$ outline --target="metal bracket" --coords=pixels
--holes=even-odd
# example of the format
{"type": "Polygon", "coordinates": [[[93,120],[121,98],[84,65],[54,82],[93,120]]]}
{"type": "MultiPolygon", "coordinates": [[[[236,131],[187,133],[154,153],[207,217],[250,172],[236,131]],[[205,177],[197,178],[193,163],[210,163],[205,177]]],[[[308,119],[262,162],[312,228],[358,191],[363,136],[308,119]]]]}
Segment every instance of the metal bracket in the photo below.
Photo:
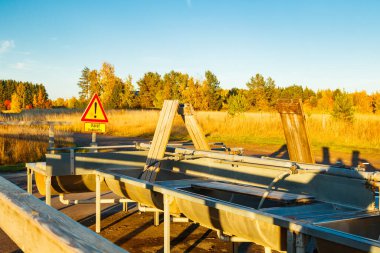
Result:
{"type": "Polygon", "coordinates": [[[70,174],[73,175],[75,174],[75,154],[74,149],[70,149],[70,174]]]}

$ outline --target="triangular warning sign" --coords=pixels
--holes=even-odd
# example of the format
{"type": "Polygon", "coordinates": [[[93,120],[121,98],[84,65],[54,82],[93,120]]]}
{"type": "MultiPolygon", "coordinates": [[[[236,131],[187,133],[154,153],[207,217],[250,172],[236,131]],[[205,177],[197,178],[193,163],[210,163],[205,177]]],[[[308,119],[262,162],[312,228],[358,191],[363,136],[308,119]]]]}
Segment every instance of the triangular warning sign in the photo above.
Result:
{"type": "Polygon", "coordinates": [[[94,94],[91,100],[83,114],[81,118],[81,121],[88,122],[97,122],[99,123],[108,122],[108,119],[106,115],[103,107],[97,94],[94,94]]]}

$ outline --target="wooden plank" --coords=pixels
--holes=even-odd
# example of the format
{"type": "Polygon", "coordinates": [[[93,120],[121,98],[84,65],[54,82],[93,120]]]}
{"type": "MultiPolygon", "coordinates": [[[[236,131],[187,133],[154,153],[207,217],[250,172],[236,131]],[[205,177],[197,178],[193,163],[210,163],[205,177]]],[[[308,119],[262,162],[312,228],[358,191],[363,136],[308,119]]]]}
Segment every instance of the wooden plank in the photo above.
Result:
{"type": "Polygon", "coordinates": [[[305,117],[302,106],[302,101],[300,100],[283,99],[278,101],[277,105],[277,109],[280,114],[288,149],[290,160],[298,162],[311,163],[315,163],[314,157],[312,153],[306,125],[305,117]]]}
{"type": "Polygon", "coordinates": [[[177,111],[179,102],[176,100],[165,100],[164,103],[155,132],[152,143],[151,147],[148,153],[148,156],[144,170],[141,178],[150,182],[154,182],[159,171],[160,160],[164,157],[165,151],[169,140],[170,134],[173,124],[175,115],[177,111]]]}
{"type": "MultiPolygon", "coordinates": [[[[228,183],[218,182],[207,182],[205,183],[195,183],[191,185],[192,187],[206,189],[211,189],[224,191],[242,194],[261,197],[266,191],[266,189],[245,185],[240,185],[228,183]]],[[[273,190],[269,194],[267,198],[270,199],[277,200],[285,202],[303,202],[312,200],[314,197],[309,195],[295,194],[286,192],[282,192],[273,190]]]]}
{"type": "MultiPolygon", "coordinates": [[[[167,118],[169,114],[169,108],[168,110],[169,103],[168,101],[164,101],[163,107],[160,113],[159,120],[158,120],[154,136],[152,142],[153,143],[157,143],[160,136],[160,133],[164,130],[164,126],[163,123],[167,118]]],[[[159,146],[157,145],[152,145],[148,152],[148,159],[150,159],[154,160],[155,155],[157,152],[159,148],[159,146]]],[[[151,161],[149,160],[147,160],[147,163],[151,161]]]]}
{"type": "Polygon", "coordinates": [[[155,137],[152,143],[153,151],[150,156],[148,152],[148,159],[146,165],[146,176],[145,180],[151,182],[155,181],[156,176],[159,171],[160,161],[164,156],[165,150],[166,150],[166,146],[169,140],[171,130],[174,119],[175,114],[178,107],[178,101],[175,102],[168,100],[164,102],[163,113],[163,119],[160,125],[158,125],[159,131],[155,133],[155,137]]]}
{"type": "Polygon", "coordinates": [[[51,207],[46,205],[34,196],[28,194],[18,187],[0,176],[0,228],[20,247],[23,252],[37,253],[44,252],[64,253],[79,252],[127,252],[114,244],[73,220],[64,214],[51,207]]]}
{"type": "Polygon", "coordinates": [[[188,132],[191,138],[193,143],[196,150],[210,150],[210,148],[203,132],[201,128],[197,122],[194,115],[194,111],[191,105],[189,104],[182,104],[184,105],[180,105],[179,113],[181,116],[184,122],[188,132]]]}

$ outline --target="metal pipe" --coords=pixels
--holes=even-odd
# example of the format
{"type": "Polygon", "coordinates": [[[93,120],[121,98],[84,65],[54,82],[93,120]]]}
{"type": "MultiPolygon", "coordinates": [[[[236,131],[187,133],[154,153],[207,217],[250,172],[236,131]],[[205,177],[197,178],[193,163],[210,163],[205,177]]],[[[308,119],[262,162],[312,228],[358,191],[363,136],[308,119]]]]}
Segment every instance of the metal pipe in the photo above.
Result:
{"type": "Polygon", "coordinates": [[[265,200],[269,194],[272,190],[273,185],[277,183],[279,181],[292,174],[293,174],[292,170],[289,170],[289,171],[282,173],[275,177],[272,182],[268,185],[267,189],[264,193],[261,199],[257,209],[261,209],[262,206],[265,200]]]}
{"type": "MultiPolygon", "coordinates": [[[[96,199],[79,199],[74,200],[70,199],[64,199],[64,194],[59,194],[59,201],[63,204],[67,205],[72,204],[96,204],[96,199]]],[[[122,203],[134,202],[134,201],[126,199],[100,199],[100,203],[105,204],[110,204],[115,203],[113,204],[122,203]]]]}
{"type": "Polygon", "coordinates": [[[138,206],[138,210],[141,212],[163,212],[162,210],[155,208],[145,206],[141,206],[139,202],[138,206]]]}
{"type": "Polygon", "coordinates": [[[164,194],[163,199],[164,197],[164,253],[169,253],[170,251],[170,208],[169,206],[170,204],[168,195],[164,194]]]}
{"type": "MultiPolygon", "coordinates": [[[[291,168],[294,162],[285,160],[269,158],[265,157],[261,158],[227,154],[214,151],[206,151],[196,150],[178,147],[167,146],[166,151],[173,154],[180,154],[184,155],[183,160],[203,158],[208,158],[212,159],[223,160],[233,162],[253,164],[261,165],[278,167],[283,168],[291,168]]],[[[366,172],[331,166],[315,164],[297,163],[298,167],[298,173],[325,173],[331,175],[342,176],[352,178],[361,179],[363,180],[380,182],[380,172],[366,172]]],[[[144,143],[139,143],[138,146],[141,149],[149,149],[150,144],[144,143]]]]}
{"type": "Polygon", "coordinates": [[[90,150],[107,149],[115,149],[132,148],[136,148],[136,145],[115,145],[111,146],[99,146],[95,147],[91,146],[77,147],[71,147],[53,148],[47,150],[61,151],[73,149],[74,150],[90,150]]]}
{"type": "Polygon", "coordinates": [[[171,217],[171,222],[189,222],[189,219],[185,217],[171,217]]]}

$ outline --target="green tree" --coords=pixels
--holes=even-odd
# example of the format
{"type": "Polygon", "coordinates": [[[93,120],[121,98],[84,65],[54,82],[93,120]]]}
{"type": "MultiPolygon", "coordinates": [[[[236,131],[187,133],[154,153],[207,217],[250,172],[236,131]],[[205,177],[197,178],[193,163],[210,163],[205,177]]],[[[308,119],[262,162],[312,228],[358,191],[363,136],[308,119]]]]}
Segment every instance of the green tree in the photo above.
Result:
{"type": "Polygon", "coordinates": [[[243,113],[247,111],[249,107],[249,103],[247,99],[242,91],[237,91],[236,94],[229,96],[227,100],[228,112],[229,115],[234,116],[243,113]]]}
{"type": "Polygon", "coordinates": [[[344,121],[352,123],[354,119],[354,108],[352,99],[346,92],[342,92],[342,93],[336,95],[334,103],[333,108],[332,116],[337,119],[344,120],[344,121]]]}
{"type": "Polygon", "coordinates": [[[158,73],[149,72],[144,74],[144,75],[137,83],[139,87],[139,94],[140,104],[142,108],[151,108],[158,104],[159,101],[157,100],[156,95],[158,93],[162,86],[162,82],[161,77],[158,73]]]}
{"type": "Polygon", "coordinates": [[[89,99],[90,93],[90,78],[89,80],[90,69],[87,67],[85,67],[82,71],[82,73],[78,83],[79,89],[80,87],[79,95],[80,99],[85,100],[89,99]]]}
{"type": "Polygon", "coordinates": [[[281,91],[281,98],[292,99],[299,100],[297,99],[302,99],[303,102],[304,100],[304,94],[303,87],[299,85],[294,85],[296,84],[289,86],[285,88],[281,91]]]}

